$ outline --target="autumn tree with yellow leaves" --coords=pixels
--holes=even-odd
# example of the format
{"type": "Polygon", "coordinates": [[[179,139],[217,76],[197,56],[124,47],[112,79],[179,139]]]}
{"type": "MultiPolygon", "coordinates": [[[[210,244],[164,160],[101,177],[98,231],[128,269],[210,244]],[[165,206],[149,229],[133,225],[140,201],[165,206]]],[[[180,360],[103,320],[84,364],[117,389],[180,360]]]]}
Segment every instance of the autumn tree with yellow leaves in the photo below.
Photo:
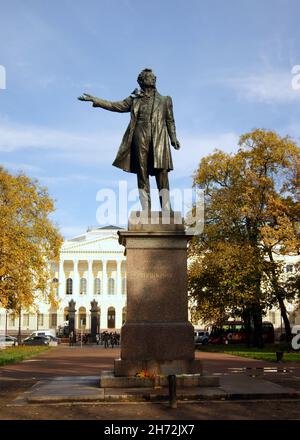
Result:
{"type": "Polygon", "coordinates": [[[241,316],[248,327],[253,323],[255,345],[262,346],[262,316],[266,310],[276,304],[280,309],[284,321],[287,339],[291,334],[285,300],[292,300],[297,292],[297,286],[287,288],[286,281],[282,277],[282,262],[276,256],[299,254],[300,244],[299,222],[300,218],[299,195],[299,178],[300,148],[288,137],[280,137],[276,132],[257,129],[240,137],[237,154],[230,154],[217,150],[212,154],[202,159],[194,176],[194,186],[204,189],[205,199],[205,222],[204,233],[199,237],[195,237],[190,245],[189,289],[195,304],[193,311],[197,317],[207,321],[215,317],[220,320],[233,316],[241,316]]]}
{"type": "Polygon", "coordinates": [[[33,304],[36,297],[40,295],[41,299],[47,300],[52,304],[55,300],[50,284],[50,262],[58,260],[62,238],[49,216],[54,210],[54,204],[47,192],[39,183],[23,174],[14,176],[0,166],[0,306],[19,312],[20,308],[28,308],[33,304]]]}

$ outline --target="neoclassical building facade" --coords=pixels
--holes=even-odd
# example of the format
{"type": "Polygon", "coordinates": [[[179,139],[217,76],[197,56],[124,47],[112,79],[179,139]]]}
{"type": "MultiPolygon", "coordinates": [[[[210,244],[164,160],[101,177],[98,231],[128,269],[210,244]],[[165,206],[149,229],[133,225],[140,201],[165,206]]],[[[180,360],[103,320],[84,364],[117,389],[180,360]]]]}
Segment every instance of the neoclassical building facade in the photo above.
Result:
{"type": "Polygon", "coordinates": [[[99,330],[112,329],[120,329],[125,319],[126,313],[126,259],[123,246],[119,245],[117,232],[120,228],[113,226],[109,226],[101,228],[89,228],[86,233],[65,241],[61,249],[59,264],[51,263],[52,280],[58,302],[58,307],[53,307],[41,300],[29,311],[22,310],[21,323],[18,316],[0,309],[0,330],[6,329],[9,334],[16,334],[21,326],[22,333],[29,333],[36,330],[49,329],[57,329],[68,320],[69,310],[69,301],[74,300],[76,312],[75,319],[75,330],[88,332],[91,327],[91,302],[97,303],[98,308],[99,330]]]}
{"type": "Polygon", "coordinates": [[[83,325],[90,330],[89,318],[92,301],[96,301],[99,308],[100,322],[100,329],[120,329],[126,313],[126,259],[124,255],[124,247],[118,244],[117,227],[109,226],[102,228],[89,228],[86,233],[65,242],[61,250],[59,267],[53,267],[53,280],[58,280],[58,295],[60,302],[60,315],[66,320],[68,313],[68,308],[71,298],[75,303],[77,319],[76,328],[80,328],[83,325]]]}

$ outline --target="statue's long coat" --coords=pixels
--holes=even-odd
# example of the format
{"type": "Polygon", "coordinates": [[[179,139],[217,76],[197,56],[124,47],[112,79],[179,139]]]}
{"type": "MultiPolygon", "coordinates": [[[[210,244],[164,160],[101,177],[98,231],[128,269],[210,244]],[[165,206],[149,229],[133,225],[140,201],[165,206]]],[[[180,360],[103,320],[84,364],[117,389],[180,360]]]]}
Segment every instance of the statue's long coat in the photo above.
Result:
{"type": "MultiPolygon", "coordinates": [[[[152,126],[153,155],[154,157],[154,169],[164,169],[169,171],[173,169],[173,165],[170,148],[169,137],[174,144],[176,140],[176,131],[173,113],[172,99],[168,96],[162,96],[156,90],[151,122],[152,126]]],[[[141,100],[140,96],[132,95],[121,101],[112,102],[100,99],[95,99],[93,106],[98,107],[117,112],[131,112],[131,119],[124,135],[116,157],[113,163],[113,165],[126,171],[136,173],[134,160],[132,152],[132,141],[137,119],[138,112],[141,100]]]]}

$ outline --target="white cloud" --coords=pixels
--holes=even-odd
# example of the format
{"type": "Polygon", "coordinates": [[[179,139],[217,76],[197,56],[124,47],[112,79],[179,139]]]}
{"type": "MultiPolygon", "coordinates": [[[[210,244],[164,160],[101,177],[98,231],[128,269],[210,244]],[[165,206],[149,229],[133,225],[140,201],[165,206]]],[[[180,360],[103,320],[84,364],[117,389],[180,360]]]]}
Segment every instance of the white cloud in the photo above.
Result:
{"type": "MultiPolygon", "coordinates": [[[[33,149],[43,150],[51,158],[63,159],[81,164],[111,164],[117,151],[122,137],[122,133],[92,133],[72,132],[50,129],[42,127],[9,125],[6,121],[2,125],[0,120],[0,152],[15,152],[20,150],[33,149]]],[[[172,154],[177,177],[187,176],[193,173],[200,159],[211,152],[216,148],[226,151],[234,151],[237,145],[239,135],[232,132],[214,134],[203,134],[192,136],[183,133],[180,140],[182,145],[181,150],[177,151],[172,148],[172,154]]],[[[37,176],[44,184],[62,184],[77,181],[93,181],[102,185],[110,185],[114,182],[101,179],[96,179],[84,174],[68,174],[61,176],[44,176],[39,172],[37,176]]],[[[29,165],[15,164],[11,168],[16,169],[20,168],[26,171],[38,171],[29,165]]]]}
{"type": "Polygon", "coordinates": [[[3,167],[13,171],[35,172],[35,173],[40,171],[40,168],[36,166],[24,163],[6,162],[1,162],[1,164],[3,167]]]}
{"type": "Polygon", "coordinates": [[[174,168],[176,171],[176,177],[186,177],[192,175],[197,167],[202,157],[212,153],[214,149],[219,149],[226,152],[232,152],[236,151],[239,138],[238,134],[231,132],[226,133],[214,134],[205,134],[198,136],[191,137],[189,136],[182,136],[181,141],[181,149],[177,151],[173,149],[172,154],[174,164],[174,168]]]}
{"type": "Polygon", "coordinates": [[[285,71],[283,72],[267,72],[259,74],[254,74],[242,77],[234,77],[221,80],[221,82],[226,84],[233,88],[237,93],[239,97],[252,101],[271,103],[277,102],[280,103],[296,101],[300,99],[300,91],[293,89],[292,84],[293,76],[290,71],[285,71]]]}
{"type": "Polygon", "coordinates": [[[117,150],[121,140],[121,134],[117,132],[88,133],[76,131],[72,132],[41,127],[10,124],[6,121],[0,121],[0,151],[5,152],[13,152],[21,150],[34,149],[45,150],[51,157],[64,158],[72,161],[76,161],[88,163],[95,163],[111,162],[114,158],[114,154],[117,150]]]}

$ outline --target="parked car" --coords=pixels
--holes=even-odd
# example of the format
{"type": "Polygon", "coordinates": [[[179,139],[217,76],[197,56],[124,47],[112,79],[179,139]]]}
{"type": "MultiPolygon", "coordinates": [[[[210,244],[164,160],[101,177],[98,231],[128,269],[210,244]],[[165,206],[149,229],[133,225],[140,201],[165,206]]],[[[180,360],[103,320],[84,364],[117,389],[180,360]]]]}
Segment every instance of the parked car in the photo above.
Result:
{"type": "Polygon", "coordinates": [[[17,346],[18,344],[17,338],[7,335],[0,335],[0,345],[1,349],[2,347],[4,348],[12,346],[17,346]]]}
{"type": "Polygon", "coordinates": [[[49,342],[49,345],[52,346],[56,346],[61,343],[61,339],[57,337],[55,337],[51,335],[47,335],[44,337],[48,338],[49,342]]]}
{"type": "Polygon", "coordinates": [[[54,329],[50,329],[46,330],[39,330],[32,332],[30,336],[49,336],[56,337],[56,333],[54,329]]]}
{"type": "Polygon", "coordinates": [[[204,345],[208,344],[209,340],[209,332],[205,331],[195,331],[194,334],[194,338],[195,348],[200,345],[204,345]]]}
{"type": "Polygon", "coordinates": [[[47,337],[51,340],[49,341],[56,342],[58,344],[62,343],[61,342],[61,338],[59,338],[55,336],[55,337],[51,335],[47,335],[47,337]]]}
{"type": "Polygon", "coordinates": [[[50,341],[49,337],[45,336],[29,336],[29,337],[23,340],[23,345],[28,346],[42,346],[49,345],[50,341]]]}

